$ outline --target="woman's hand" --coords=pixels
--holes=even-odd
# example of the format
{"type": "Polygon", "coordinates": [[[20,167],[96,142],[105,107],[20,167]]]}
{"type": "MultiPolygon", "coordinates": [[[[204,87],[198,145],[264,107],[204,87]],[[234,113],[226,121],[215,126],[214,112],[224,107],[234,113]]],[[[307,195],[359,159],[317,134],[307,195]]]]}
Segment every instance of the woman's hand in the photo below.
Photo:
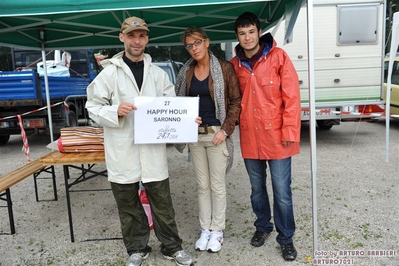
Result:
{"type": "Polygon", "coordinates": [[[214,139],[213,137],[212,143],[217,146],[218,145],[222,143],[226,140],[227,137],[223,131],[224,130],[221,130],[217,131],[214,135],[214,139]]]}
{"type": "Polygon", "coordinates": [[[195,120],[195,121],[198,125],[202,124],[202,118],[201,117],[197,117],[195,120]]]}

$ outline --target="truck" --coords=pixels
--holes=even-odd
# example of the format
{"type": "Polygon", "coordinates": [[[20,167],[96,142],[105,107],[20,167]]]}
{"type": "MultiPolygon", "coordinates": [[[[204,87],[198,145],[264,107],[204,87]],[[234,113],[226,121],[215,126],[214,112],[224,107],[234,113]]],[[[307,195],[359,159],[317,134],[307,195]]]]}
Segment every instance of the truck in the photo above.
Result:
{"type": "Polygon", "coordinates": [[[86,88],[100,71],[92,50],[86,49],[63,51],[61,56],[61,50],[46,51],[46,64],[42,64],[42,51],[17,49],[12,49],[12,59],[13,71],[0,72],[0,145],[6,145],[11,135],[22,134],[19,119],[21,119],[23,128],[27,134],[37,132],[44,132],[49,134],[50,130],[46,97],[46,91],[44,75],[44,67],[47,70],[49,95],[50,99],[52,126],[54,134],[59,134],[61,127],[73,127],[81,125],[91,125],[85,108],[86,96],[86,88]]]}
{"type": "MultiPolygon", "coordinates": [[[[318,128],[328,130],[344,121],[368,121],[373,120],[373,115],[377,116],[385,111],[382,96],[385,23],[384,1],[376,0],[364,0],[360,1],[346,0],[314,0],[313,10],[314,16],[313,30],[314,34],[314,75],[316,122],[318,128]]],[[[305,5],[300,11],[290,37],[285,37],[285,28],[283,22],[269,30],[277,41],[278,46],[282,47],[289,55],[298,73],[301,93],[302,121],[309,121],[309,95],[308,72],[307,15],[307,10],[305,5]]]]}

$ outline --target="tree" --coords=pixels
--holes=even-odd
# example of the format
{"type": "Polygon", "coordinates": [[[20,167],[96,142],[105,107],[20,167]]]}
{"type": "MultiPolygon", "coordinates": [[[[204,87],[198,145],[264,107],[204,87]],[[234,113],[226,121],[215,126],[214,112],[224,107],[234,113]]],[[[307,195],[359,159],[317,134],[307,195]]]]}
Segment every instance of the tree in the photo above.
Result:
{"type": "MultiPolygon", "coordinates": [[[[177,46],[151,46],[146,48],[145,52],[150,54],[153,61],[165,61],[169,60],[181,62],[185,63],[190,57],[189,53],[187,51],[183,45],[177,46]]],[[[11,51],[11,48],[7,47],[0,47],[0,71],[13,71],[11,51]]],[[[98,49],[92,51],[96,54],[98,53],[106,55],[110,58],[124,49],[122,48],[118,48],[98,49]]],[[[214,54],[218,58],[225,59],[225,52],[221,48],[221,44],[211,44],[209,48],[214,54]]]]}
{"type": "Polygon", "coordinates": [[[387,54],[390,50],[390,48],[392,33],[393,15],[394,13],[399,11],[399,5],[398,0],[390,0],[387,4],[387,10],[386,27],[386,34],[385,51],[387,54]]]}
{"type": "Polygon", "coordinates": [[[0,71],[12,71],[12,63],[11,52],[11,48],[7,47],[0,47],[0,71]]]}

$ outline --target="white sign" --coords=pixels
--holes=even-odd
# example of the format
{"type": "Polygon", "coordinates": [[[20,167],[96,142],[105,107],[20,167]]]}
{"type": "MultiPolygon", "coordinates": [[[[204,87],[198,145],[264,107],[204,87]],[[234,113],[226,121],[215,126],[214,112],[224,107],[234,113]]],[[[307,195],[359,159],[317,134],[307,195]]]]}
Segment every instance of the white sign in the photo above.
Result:
{"type": "Polygon", "coordinates": [[[199,107],[199,97],[134,97],[134,104],[138,109],[134,111],[134,132],[135,144],[156,143],[182,143],[197,142],[198,138],[198,124],[194,121],[198,117],[199,107]]]}

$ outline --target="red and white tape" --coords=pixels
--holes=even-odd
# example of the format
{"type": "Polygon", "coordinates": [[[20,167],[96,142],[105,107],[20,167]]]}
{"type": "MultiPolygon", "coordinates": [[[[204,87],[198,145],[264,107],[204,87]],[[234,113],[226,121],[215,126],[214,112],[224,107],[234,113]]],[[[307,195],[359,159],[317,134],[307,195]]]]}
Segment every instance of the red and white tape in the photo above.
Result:
{"type": "MultiPolygon", "coordinates": [[[[31,161],[30,156],[30,152],[28,140],[24,128],[22,120],[22,116],[38,112],[47,108],[47,106],[44,106],[44,107],[21,114],[11,116],[0,118],[0,121],[9,119],[14,118],[18,118],[19,126],[20,124],[21,135],[23,143],[22,151],[24,152],[25,156],[29,162],[31,161]]],[[[52,104],[50,106],[51,108],[58,105],[63,104],[67,112],[69,111],[69,107],[67,103],[65,101],[52,104]]]]}
{"type": "MultiPolygon", "coordinates": [[[[23,116],[29,114],[38,112],[43,110],[47,108],[47,106],[45,106],[38,109],[23,113],[24,114],[18,114],[21,116],[23,116]]],[[[67,103],[64,101],[62,102],[60,102],[53,104],[50,105],[51,108],[58,105],[63,104],[64,104],[66,110],[69,111],[69,107],[67,103]]],[[[9,119],[14,118],[16,118],[19,115],[13,115],[14,116],[9,116],[0,118],[0,121],[9,119]]]]}
{"type": "Polygon", "coordinates": [[[22,150],[24,153],[29,163],[31,161],[30,156],[29,146],[28,141],[23,125],[21,115],[17,115],[20,127],[22,140],[23,140],[23,145],[22,150]]]}

